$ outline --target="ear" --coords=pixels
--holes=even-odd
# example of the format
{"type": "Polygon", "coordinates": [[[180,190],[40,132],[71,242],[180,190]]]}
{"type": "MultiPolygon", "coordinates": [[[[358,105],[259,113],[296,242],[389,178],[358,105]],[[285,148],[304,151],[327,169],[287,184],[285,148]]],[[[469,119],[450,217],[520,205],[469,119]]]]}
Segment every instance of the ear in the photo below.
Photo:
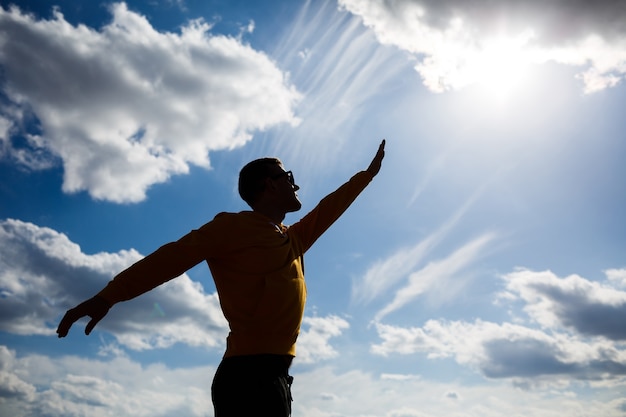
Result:
{"type": "Polygon", "coordinates": [[[264,192],[270,192],[270,193],[276,190],[277,189],[276,182],[270,178],[269,177],[265,179],[265,183],[264,192]]]}

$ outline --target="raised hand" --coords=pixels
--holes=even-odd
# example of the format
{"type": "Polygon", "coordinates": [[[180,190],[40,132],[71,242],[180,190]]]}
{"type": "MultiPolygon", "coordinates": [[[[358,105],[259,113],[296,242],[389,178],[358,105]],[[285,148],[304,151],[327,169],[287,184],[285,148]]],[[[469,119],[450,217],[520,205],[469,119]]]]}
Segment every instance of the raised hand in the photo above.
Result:
{"type": "Polygon", "coordinates": [[[383,139],[380,145],[376,154],[370,164],[367,170],[373,177],[378,174],[381,167],[383,158],[385,154],[384,149],[386,141],[387,140],[383,139]]]}

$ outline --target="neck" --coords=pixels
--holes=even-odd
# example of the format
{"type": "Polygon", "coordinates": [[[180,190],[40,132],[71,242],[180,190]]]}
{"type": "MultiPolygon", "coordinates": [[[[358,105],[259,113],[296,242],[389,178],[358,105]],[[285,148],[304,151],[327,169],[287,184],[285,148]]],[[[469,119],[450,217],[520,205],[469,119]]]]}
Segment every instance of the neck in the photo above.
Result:
{"type": "Polygon", "coordinates": [[[274,224],[279,225],[281,224],[285,217],[285,213],[281,211],[273,210],[267,207],[254,207],[252,210],[263,215],[271,220],[274,224]]]}

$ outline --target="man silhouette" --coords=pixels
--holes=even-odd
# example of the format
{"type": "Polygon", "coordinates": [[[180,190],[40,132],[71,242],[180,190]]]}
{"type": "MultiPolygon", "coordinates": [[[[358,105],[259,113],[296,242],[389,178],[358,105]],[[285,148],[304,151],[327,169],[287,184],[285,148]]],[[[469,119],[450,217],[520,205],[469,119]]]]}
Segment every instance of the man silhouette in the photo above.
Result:
{"type": "Polygon", "coordinates": [[[216,372],[211,389],[216,417],[239,417],[251,415],[285,417],[291,414],[291,378],[287,372],[295,353],[296,342],[303,315],[306,296],[303,255],[312,245],[344,212],[380,170],[384,154],[384,139],[368,168],[356,174],[338,189],[321,200],[315,208],[294,225],[286,226],[282,223],[286,213],[298,211],[301,207],[293,174],[284,170],[281,161],[275,158],[256,159],[243,167],[239,176],[239,193],[253,210],[236,213],[220,213],[211,221],[174,242],[166,244],[120,273],[96,295],[66,312],[57,329],[58,337],[66,337],[72,324],[86,315],[91,318],[85,329],[87,336],[115,303],[132,299],[182,274],[202,261],[206,261],[211,271],[218,293],[222,310],[230,328],[224,356],[216,372]]]}

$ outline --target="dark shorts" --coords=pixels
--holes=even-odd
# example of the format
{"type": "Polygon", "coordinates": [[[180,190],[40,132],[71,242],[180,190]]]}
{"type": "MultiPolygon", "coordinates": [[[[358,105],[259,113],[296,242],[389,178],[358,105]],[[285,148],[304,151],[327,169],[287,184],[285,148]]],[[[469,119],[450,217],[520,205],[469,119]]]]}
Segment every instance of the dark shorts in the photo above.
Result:
{"type": "Polygon", "coordinates": [[[224,358],[217,369],[211,389],[215,417],[243,417],[250,416],[289,417],[291,413],[291,385],[293,378],[287,373],[292,360],[292,356],[274,355],[250,355],[224,358]]]}

